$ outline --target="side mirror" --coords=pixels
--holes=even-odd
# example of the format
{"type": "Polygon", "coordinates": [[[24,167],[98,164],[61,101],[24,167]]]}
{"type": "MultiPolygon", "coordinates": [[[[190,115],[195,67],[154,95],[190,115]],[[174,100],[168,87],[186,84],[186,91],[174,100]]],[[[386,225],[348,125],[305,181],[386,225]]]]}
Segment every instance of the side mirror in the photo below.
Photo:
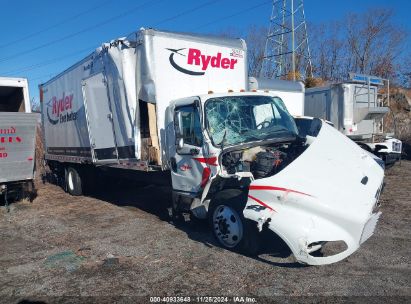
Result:
{"type": "Polygon", "coordinates": [[[176,138],[182,138],[183,136],[183,122],[182,113],[180,112],[176,112],[175,114],[174,129],[175,127],[176,138]]]}
{"type": "Polygon", "coordinates": [[[178,150],[180,150],[183,148],[184,144],[183,133],[184,135],[183,126],[182,128],[183,124],[182,113],[180,112],[176,112],[174,118],[175,118],[174,125],[176,140],[176,145],[178,150]]]}
{"type": "Polygon", "coordinates": [[[183,149],[184,145],[184,140],[181,136],[180,138],[177,138],[177,150],[179,150],[183,149]]]}

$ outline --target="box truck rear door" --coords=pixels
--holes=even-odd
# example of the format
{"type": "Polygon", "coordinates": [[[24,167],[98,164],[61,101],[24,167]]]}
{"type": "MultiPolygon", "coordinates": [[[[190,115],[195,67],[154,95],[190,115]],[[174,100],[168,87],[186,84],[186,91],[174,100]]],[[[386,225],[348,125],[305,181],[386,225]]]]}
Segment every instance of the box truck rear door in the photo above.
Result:
{"type": "Polygon", "coordinates": [[[93,162],[98,163],[117,163],[117,146],[115,140],[112,116],[106,81],[104,76],[101,72],[83,80],[83,99],[85,104],[87,124],[88,124],[89,134],[93,158],[93,162]]]}

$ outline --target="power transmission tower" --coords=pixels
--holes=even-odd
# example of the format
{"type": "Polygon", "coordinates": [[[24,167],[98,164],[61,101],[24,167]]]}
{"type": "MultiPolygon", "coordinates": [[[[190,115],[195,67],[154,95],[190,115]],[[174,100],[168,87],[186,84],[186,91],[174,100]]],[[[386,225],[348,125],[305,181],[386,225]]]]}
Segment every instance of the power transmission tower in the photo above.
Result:
{"type": "Polygon", "coordinates": [[[266,42],[262,68],[260,76],[271,78],[280,78],[293,80],[304,79],[312,76],[312,69],[311,56],[309,47],[303,0],[273,0],[273,3],[269,29],[266,42]]]}

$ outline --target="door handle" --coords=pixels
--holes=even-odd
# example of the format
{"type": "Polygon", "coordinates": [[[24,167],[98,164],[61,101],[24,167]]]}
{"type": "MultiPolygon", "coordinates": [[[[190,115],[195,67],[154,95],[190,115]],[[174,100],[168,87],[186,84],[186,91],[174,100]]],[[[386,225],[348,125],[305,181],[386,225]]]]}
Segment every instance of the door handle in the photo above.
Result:
{"type": "Polygon", "coordinates": [[[176,159],[175,157],[171,157],[170,160],[170,165],[171,169],[175,172],[177,172],[177,166],[176,159]]]}
{"type": "Polygon", "coordinates": [[[112,113],[108,113],[110,114],[107,114],[107,118],[110,120],[114,119],[113,118],[113,117],[112,113]]]}

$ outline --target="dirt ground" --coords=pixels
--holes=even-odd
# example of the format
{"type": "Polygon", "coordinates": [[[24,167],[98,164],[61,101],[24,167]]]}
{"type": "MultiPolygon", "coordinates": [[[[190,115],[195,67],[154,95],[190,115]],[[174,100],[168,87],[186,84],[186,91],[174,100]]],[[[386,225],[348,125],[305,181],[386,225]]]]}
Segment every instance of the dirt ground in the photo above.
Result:
{"type": "Polygon", "coordinates": [[[137,184],[127,181],[119,180],[103,183],[98,192],[86,197],[72,197],[56,185],[49,184],[39,185],[37,198],[32,202],[25,201],[12,204],[10,213],[0,206],[0,303],[64,303],[68,302],[111,303],[157,302],[161,300],[169,302],[180,302],[190,297],[190,302],[222,302],[215,298],[197,298],[196,296],[227,296],[229,301],[234,301],[233,296],[247,296],[257,302],[308,302],[317,303],[345,301],[374,303],[379,302],[411,302],[411,161],[404,161],[386,170],[386,186],[382,196],[382,215],[374,235],[353,255],[341,262],[332,265],[311,267],[298,264],[285,248],[277,250],[276,246],[268,245],[258,258],[252,258],[222,249],[217,244],[205,223],[188,221],[178,227],[170,222],[167,209],[170,194],[168,188],[137,184]],[[181,298],[150,298],[174,295],[181,298]]]}

